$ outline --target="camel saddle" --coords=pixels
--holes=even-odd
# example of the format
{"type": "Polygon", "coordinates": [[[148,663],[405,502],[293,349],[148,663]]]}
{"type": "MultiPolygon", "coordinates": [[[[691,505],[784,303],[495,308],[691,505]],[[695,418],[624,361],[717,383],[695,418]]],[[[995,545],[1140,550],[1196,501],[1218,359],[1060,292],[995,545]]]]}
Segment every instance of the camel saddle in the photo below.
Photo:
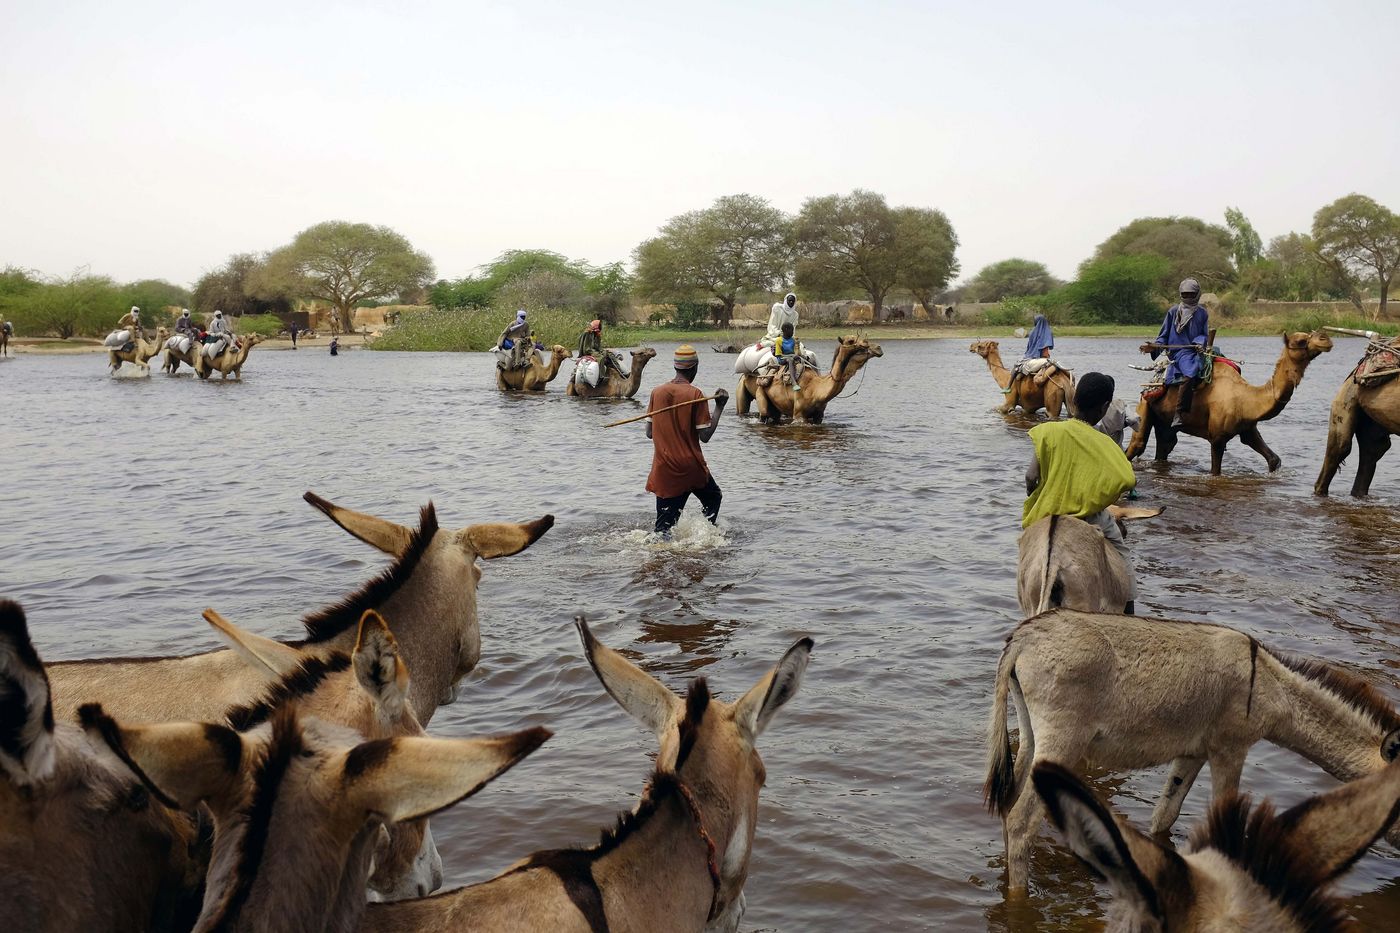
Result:
{"type": "Polygon", "coordinates": [[[1358,385],[1369,387],[1381,384],[1400,374],[1400,341],[1393,341],[1389,344],[1372,343],[1352,373],[1358,385]]]}

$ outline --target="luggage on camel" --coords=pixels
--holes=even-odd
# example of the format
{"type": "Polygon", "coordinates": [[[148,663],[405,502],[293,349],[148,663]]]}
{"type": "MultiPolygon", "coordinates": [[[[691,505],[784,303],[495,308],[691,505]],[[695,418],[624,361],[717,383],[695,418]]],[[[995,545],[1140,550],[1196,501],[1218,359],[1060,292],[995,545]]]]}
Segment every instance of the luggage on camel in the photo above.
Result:
{"type": "Polygon", "coordinates": [[[591,356],[580,360],[576,366],[574,376],[575,380],[581,381],[592,388],[597,388],[599,381],[601,368],[599,362],[591,356]]]}
{"type": "Polygon", "coordinates": [[[111,348],[118,348],[129,351],[132,347],[132,331],[128,329],[112,331],[104,341],[104,346],[111,348]]]}

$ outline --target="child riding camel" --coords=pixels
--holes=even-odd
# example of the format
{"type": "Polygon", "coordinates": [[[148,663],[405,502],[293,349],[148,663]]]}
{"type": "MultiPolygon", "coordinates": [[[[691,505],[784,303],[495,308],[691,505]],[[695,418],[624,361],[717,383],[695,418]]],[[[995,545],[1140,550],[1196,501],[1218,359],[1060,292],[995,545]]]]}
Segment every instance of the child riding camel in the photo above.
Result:
{"type": "Polygon", "coordinates": [[[778,363],[787,367],[792,384],[794,393],[801,390],[799,379],[798,366],[799,359],[803,353],[801,344],[795,340],[792,322],[784,322],[781,326],[781,337],[776,342],[773,348],[773,354],[778,363]]]}

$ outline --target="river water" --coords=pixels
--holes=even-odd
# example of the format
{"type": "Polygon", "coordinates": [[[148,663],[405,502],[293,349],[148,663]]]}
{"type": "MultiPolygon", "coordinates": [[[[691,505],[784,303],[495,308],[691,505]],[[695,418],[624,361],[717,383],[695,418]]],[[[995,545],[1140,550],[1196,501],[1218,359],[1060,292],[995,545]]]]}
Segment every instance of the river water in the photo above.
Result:
{"type": "MultiPolygon", "coordinates": [[[[768,775],[750,873],[745,931],[1099,929],[1104,897],[1063,848],[1041,847],[1033,865],[1034,896],[1013,911],[1003,905],[1000,824],[980,808],[985,724],[998,649],[1018,617],[1014,568],[1029,420],[998,415],[999,391],[966,340],[889,342],[818,427],[766,427],[726,415],[706,454],[726,497],[719,535],[689,516],[672,546],[648,543],[654,501],[643,491],[651,453],[641,425],[602,430],[603,423],[642,411],[647,390],[669,376],[665,343],[637,401],[583,403],[564,396],[562,375],[543,396],[498,394],[488,355],[253,351],[242,384],[181,378],[112,379],[99,356],[23,356],[0,364],[0,593],[24,602],[41,655],[49,659],[193,652],[214,644],[198,613],[206,605],[263,634],[295,638],[299,614],[340,598],[383,562],[300,501],[303,490],[406,523],[432,498],[445,525],[556,514],[557,527],[525,554],[487,564],[480,593],[484,661],[430,728],[440,735],[486,734],[546,723],[557,736],[528,762],[434,822],[450,884],[485,879],[532,849],[593,841],[619,810],[632,806],[649,770],[655,742],[607,697],[583,661],[570,619],[584,611],[605,643],[626,651],[678,690],[699,672],[725,700],[745,690],[803,633],[817,642],[803,690],[760,740],[768,775]]],[[[1372,679],[1394,699],[1400,626],[1400,452],[1379,467],[1371,501],[1313,499],[1330,399],[1361,347],[1342,340],[1315,363],[1284,414],[1261,430],[1285,464],[1270,476],[1257,455],[1237,443],[1226,455],[1226,476],[1211,479],[1205,442],[1184,438],[1170,466],[1139,468],[1143,504],[1166,504],[1168,513],[1134,538],[1142,613],[1225,622],[1256,634],[1267,644],[1331,659],[1372,679]]],[[[1383,846],[1361,860],[1342,885],[1352,911],[1372,930],[1400,925],[1400,858],[1383,846]]],[[[1292,754],[1261,745],[1245,768],[1245,787],[1289,804],[1334,782],[1292,754]]],[[[1136,395],[1137,340],[1065,338],[1056,353],[1070,367],[1114,374],[1122,397],[1136,395]]],[[[1162,775],[1152,771],[1099,785],[1144,826],[1162,775]]],[[[1277,337],[1225,341],[1253,383],[1265,381],[1280,348],[1277,337]]],[[[698,385],[733,389],[732,357],[704,353],[698,385]]],[[[1199,820],[1209,784],[1205,774],[1184,808],[1179,833],[1199,820]]],[[[1333,489],[1347,491],[1355,465],[1347,465],[1333,489]]]]}

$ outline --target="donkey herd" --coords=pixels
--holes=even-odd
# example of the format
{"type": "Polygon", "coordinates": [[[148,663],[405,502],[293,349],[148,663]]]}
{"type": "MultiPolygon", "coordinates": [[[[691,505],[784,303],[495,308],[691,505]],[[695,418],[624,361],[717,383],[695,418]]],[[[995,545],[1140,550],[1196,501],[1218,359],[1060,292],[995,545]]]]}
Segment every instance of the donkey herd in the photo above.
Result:
{"type": "MultiPolygon", "coordinates": [[[[764,775],[757,739],[799,688],[814,642],[802,637],[733,704],[717,699],[701,677],[680,696],[594,636],[583,617],[575,620],[585,659],[609,696],[657,737],[656,763],[637,804],[593,845],[524,855],[491,880],[436,894],[444,876],[428,820],[467,799],[541,747],[551,734],[538,726],[491,738],[432,737],[424,730],[482,654],[476,604],[481,560],[517,555],[552,528],[553,518],[442,529],[430,503],[413,529],[305,494],[307,501],[356,538],[392,557],[388,569],[336,604],[305,616],[305,638],[287,643],[252,634],[209,609],[203,616],[225,648],[190,656],[41,662],[17,602],[0,603],[0,930],[401,931],[735,931],[739,927],[764,775]]],[[[1360,679],[1319,662],[1285,655],[1225,626],[1141,618],[1104,611],[1092,587],[1067,585],[1076,575],[1103,578],[1119,568],[1106,558],[1055,561],[1057,531],[1023,541],[1022,600],[1029,617],[1009,635],[996,672],[988,742],[987,801],[1004,823],[1008,897],[1028,890],[1031,849],[1045,816],[1112,894],[1112,930],[1338,930],[1351,925],[1330,887],[1381,836],[1400,844],[1400,713],[1360,679]],[[1280,813],[1237,794],[1247,751],[1261,739],[1295,751],[1345,783],[1280,813]],[[1118,770],[1171,765],[1148,835],[1113,813],[1075,770],[1085,763],[1118,770]],[[1167,836],[1199,771],[1209,761],[1215,803],[1180,853],[1167,836]],[[1012,752],[1008,700],[1019,724],[1019,748],[1012,752]]],[[[1058,541],[1080,541],[1067,519],[1058,541]]],[[[938,928],[937,918],[911,918],[911,926],[938,928]]],[[[860,930],[859,920],[842,917],[835,927],[860,930]]]]}

